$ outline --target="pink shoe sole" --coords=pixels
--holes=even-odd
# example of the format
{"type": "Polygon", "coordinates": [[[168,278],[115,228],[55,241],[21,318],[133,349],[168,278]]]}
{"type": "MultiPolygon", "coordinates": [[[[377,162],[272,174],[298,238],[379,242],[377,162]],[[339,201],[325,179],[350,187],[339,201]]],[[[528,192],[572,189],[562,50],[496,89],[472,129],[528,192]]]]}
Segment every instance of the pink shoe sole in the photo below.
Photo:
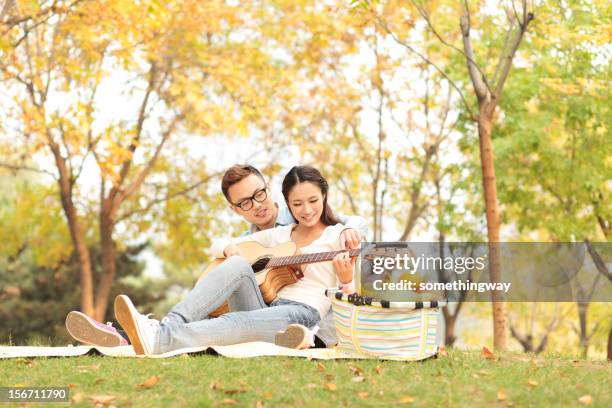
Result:
{"type": "Polygon", "coordinates": [[[66,328],[70,335],[76,340],[85,344],[104,347],[115,347],[120,346],[123,339],[118,333],[113,333],[97,326],[94,321],[84,314],[76,311],[72,311],[67,315],[65,323],[66,328]]]}

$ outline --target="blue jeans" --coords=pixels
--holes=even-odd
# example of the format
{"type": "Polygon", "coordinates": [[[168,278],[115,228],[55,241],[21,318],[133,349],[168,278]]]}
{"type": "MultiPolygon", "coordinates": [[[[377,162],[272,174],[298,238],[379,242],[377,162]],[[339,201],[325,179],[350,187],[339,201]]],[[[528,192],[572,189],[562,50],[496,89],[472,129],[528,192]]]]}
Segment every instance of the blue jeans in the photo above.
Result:
{"type": "Polygon", "coordinates": [[[289,324],[298,323],[310,328],[316,325],[321,318],[317,310],[309,305],[285,299],[276,299],[268,307],[264,302],[250,264],[242,257],[232,256],[198,282],[182,301],[175,305],[161,321],[154,352],[158,354],[182,348],[215,345],[227,345],[245,342],[257,341],[274,342],[276,332],[286,329],[289,324]],[[209,318],[209,314],[223,304],[227,300],[230,312],[216,318],[209,318]]]}

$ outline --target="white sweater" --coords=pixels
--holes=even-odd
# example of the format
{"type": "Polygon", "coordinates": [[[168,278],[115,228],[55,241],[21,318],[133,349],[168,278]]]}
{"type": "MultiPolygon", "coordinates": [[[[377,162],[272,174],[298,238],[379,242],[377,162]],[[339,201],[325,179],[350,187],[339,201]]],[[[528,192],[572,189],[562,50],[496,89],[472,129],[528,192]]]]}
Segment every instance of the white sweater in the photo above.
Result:
{"type": "MultiPolygon", "coordinates": [[[[318,263],[308,264],[304,269],[304,277],[296,283],[284,287],[278,293],[278,297],[306,304],[316,309],[322,318],[326,316],[331,306],[331,302],[325,295],[325,289],[339,286],[340,283],[336,275],[332,261],[318,263]]],[[[271,247],[283,243],[291,241],[291,232],[295,224],[278,227],[257,232],[252,234],[231,239],[231,243],[236,244],[249,241],[255,241],[266,247],[271,247]]],[[[340,250],[340,233],[347,228],[341,224],[325,227],[320,237],[307,246],[298,249],[302,254],[335,251],[340,250]]]]}

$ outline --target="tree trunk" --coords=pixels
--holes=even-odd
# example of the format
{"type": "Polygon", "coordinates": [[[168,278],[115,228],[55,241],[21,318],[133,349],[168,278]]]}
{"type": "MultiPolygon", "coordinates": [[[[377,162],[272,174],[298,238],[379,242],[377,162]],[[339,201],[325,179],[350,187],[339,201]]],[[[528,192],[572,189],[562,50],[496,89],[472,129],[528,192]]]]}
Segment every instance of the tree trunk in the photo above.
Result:
{"type": "Polygon", "coordinates": [[[99,219],[100,223],[100,234],[101,254],[102,272],[96,295],[95,310],[95,319],[101,321],[105,320],[106,311],[116,272],[116,249],[113,237],[114,222],[110,213],[110,206],[108,201],[103,201],[99,219]]]}
{"type": "Polygon", "coordinates": [[[94,317],[93,278],[90,253],[86,243],[85,236],[72,197],[73,186],[71,173],[67,166],[66,159],[63,157],[57,144],[53,142],[50,133],[48,133],[48,146],[53,154],[59,174],[58,182],[61,201],[64,213],[67,219],[72,242],[76,251],[79,267],[81,286],[81,311],[90,317],[94,317]]]}
{"type": "Polygon", "coordinates": [[[582,350],[582,356],[585,360],[588,356],[589,338],[587,331],[587,315],[588,311],[589,303],[584,301],[577,301],[577,308],[579,320],[579,326],[580,346],[582,350]]]}
{"type": "MultiPolygon", "coordinates": [[[[487,225],[487,230],[489,250],[489,269],[491,282],[499,282],[501,278],[501,260],[499,244],[500,240],[500,213],[498,205],[491,132],[495,107],[494,102],[481,101],[478,118],[478,127],[480,146],[480,153],[487,225]]],[[[505,350],[507,341],[505,304],[503,295],[493,291],[492,304],[494,335],[494,350],[505,350]]]]}
{"type": "Polygon", "coordinates": [[[612,361],[612,328],[611,326],[609,333],[607,348],[607,359],[608,361],[612,361]]]}
{"type": "Polygon", "coordinates": [[[76,210],[71,200],[66,197],[64,192],[60,189],[60,194],[65,214],[67,218],[71,237],[74,247],[76,248],[77,258],[79,266],[81,286],[81,311],[91,317],[95,317],[94,311],[93,284],[93,276],[91,264],[91,259],[89,250],[86,244],[81,224],[76,213],[76,210]]]}
{"type": "Polygon", "coordinates": [[[452,347],[457,338],[455,334],[455,326],[457,315],[451,315],[449,312],[448,314],[444,313],[445,321],[445,345],[448,347],[452,347]]]}

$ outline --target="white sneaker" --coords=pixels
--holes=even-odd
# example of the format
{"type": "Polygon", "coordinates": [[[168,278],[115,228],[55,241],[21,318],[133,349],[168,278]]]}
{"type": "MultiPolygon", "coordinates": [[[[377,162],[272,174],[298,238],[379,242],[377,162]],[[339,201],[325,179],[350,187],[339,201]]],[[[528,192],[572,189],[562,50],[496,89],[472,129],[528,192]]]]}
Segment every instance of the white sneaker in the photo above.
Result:
{"type": "Polygon", "coordinates": [[[114,312],[117,320],[126,332],[137,355],[149,355],[153,354],[155,341],[159,327],[159,321],[154,319],[149,318],[150,314],[146,316],[138,313],[131,300],[125,295],[119,295],[115,298],[114,307],[114,312]]]}
{"type": "Polygon", "coordinates": [[[298,349],[304,349],[316,346],[315,345],[315,336],[319,328],[318,326],[314,326],[312,330],[310,330],[305,326],[298,324],[290,324],[286,330],[277,332],[275,339],[275,344],[284,347],[298,349]]]}

